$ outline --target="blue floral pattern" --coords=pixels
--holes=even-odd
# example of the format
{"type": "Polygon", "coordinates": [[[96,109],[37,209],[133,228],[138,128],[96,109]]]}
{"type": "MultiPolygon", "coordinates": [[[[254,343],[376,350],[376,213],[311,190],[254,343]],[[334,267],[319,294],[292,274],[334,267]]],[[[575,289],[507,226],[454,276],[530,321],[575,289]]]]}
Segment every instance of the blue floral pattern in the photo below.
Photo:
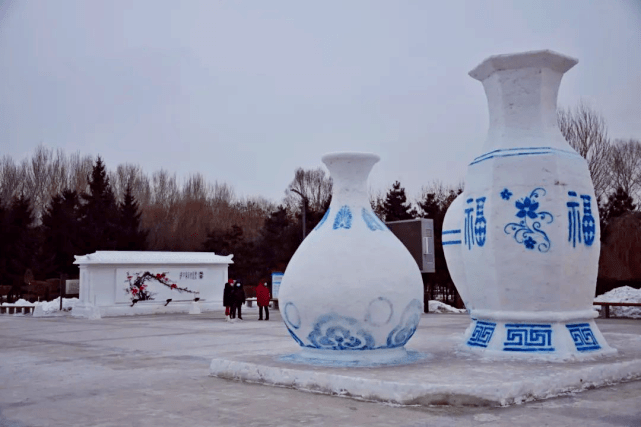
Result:
{"type": "Polygon", "coordinates": [[[387,347],[394,348],[404,346],[414,334],[418,326],[423,308],[423,303],[417,299],[413,299],[407,306],[401,316],[401,320],[398,326],[395,327],[389,334],[387,338],[387,347]]]}
{"type": "Polygon", "coordinates": [[[508,201],[513,194],[514,193],[510,192],[506,187],[500,194],[502,198],[503,199],[508,201]]]}
{"type": "Polygon", "coordinates": [[[368,228],[373,231],[379,230],[383,230],[386,228],[380,219],[370,212],[364,208],[362,208],[361,214],[368,228]]]}
{"type": "Polygon", "coordinates": [[[540,252],[548,252],[551,246],[547,233],[543,230],[541,221],[546,221],[547,225],[553,222],[554,218],[551,213],[538,210],[540,206],[538,199],[546,194],[545,188],[535,188],[528,196],[516,201],[515,206],[517,210],[516,217],[522,220],[518,222],[508,223],[504,228],[505,234],[512,234],[516,242],[524,245],[526,249],[532,250],[536,249],[540,252]]]}
{"type": "Polygon", "coordinates": [[[357,320],[352,318],[338,315],[339,314],[331,313],[321,317],[315,325],[308,338],[314,348],[340,350],[366,350],[373,349],[375,344],[374,339],[370,333],[360,328],[357,320]]]}
{"type": "Polygon", "coordinates": [[[334,230],[341,228],[350,229],[352,222],[352,214],[348,206],[346,205],[341,207],[336,216],[333,225],[334,230]]]}

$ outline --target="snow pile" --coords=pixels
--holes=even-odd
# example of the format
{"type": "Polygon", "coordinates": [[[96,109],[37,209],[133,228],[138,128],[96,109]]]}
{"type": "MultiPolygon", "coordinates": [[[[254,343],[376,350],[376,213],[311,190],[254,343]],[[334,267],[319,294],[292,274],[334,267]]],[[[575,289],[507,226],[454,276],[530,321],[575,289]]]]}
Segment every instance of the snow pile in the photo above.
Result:
{"type": "MultiPolygon", "coordinates": [[[[620,302],[641,303],[641,289],[637,289],[627,286],[623,286],[612,290],[596,297],[593,302],[620,302]]],[[[618,317],[641,318],[641,307],[624,307],[610,306],[610,317],[618,317]]]]}
{"type": "Polygon", "coordinates": [[[439,301],[434,300],[430,300],[428,304],[429,304],[429,313],[466,313],[466,309],[458,309],[446,304],[439,301]]]}
{"type": "Polygon", "coordinates": [[[33,306],[38,304],[36,303],[32,303],[28,301],[23,299],[20,299],[13,303],[1,303],[0,305],[7,307],[20,306],[33,306]]]}
{"type": "MultiPolygon", "coordinates": [[[[59,297],[51,301],[43,302],[39,302],[35,304],[36,306],[33,313],[34,317],[41,317],[46,316],[55,315],[60,313],[60,297],[59,297]]],[[[67,312],[72,310],[75,305],[79,302],[79,298],[63,298],[63,312],[67,312]]]]}

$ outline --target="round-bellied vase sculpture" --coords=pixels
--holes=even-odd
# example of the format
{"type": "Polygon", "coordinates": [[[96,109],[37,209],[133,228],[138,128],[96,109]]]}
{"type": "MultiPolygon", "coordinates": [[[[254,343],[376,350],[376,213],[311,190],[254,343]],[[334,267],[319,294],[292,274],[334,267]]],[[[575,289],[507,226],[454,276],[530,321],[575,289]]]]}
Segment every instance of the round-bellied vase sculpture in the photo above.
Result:
{"type": "Polygon", "coordinates": [[[556,106],[558,89],[563,74],[576,64],[577,60],[548,50],[490,57],[470,72],[470,76],[482,82],[488,99],[490,122],[488,136],[479,155],[469,163],[465,180],[465,190],[449,208],[443,226],[443,245],[448,267],[472,318],[472,323],[464,336],[466,348],[488,354],[514,357],[581,358],[617,352],[607,344],[594,321],[597,314],[592,305],[595,292],[600,246],[599,220],[594,189],[586,161],[567,143],[557,126],[556,106]]]}
{"type": "Polygon", "coordinates": [[[392,363],[406,356],[405,345],[415,332],[423,309],[423,288],[421,274],[415,261],[406,248],[375,214],[371,209],[367,189],[367,179],[372,168],[379,160],[378,155],[363,153],[336,153],[325,155],[322,159],[329,170],[333,181],[333,192],[331,204],[321,221],[303,241],[286,268],[279,292],[279,308],[286,326],[294,340],[302,347],[301,357],[341,362],[392,363]]]}

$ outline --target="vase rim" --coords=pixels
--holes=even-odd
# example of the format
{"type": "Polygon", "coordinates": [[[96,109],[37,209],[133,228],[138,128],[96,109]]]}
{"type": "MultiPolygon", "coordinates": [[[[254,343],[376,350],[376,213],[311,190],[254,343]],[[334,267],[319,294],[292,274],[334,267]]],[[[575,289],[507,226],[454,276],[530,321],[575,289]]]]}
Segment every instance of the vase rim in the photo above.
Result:
{"type": "Polygon", "coordinates": [[[476,67],[468,73],[473,79],[483,81],[492,75],[495,71],[529,68],[547,68],[561,73],[565,73],[579,62],[578,59],[550,50],[538,50],[516,53],[495,55],[487,58],[476,67]]]}
{"type": "Polygon", "coordinates": [[[328,153],[322,156],[321,161],[326,164],[330,163],[336,160],[368,160],[373,162],[373,164],[378,162],[380,160],[380,156],[376,154],[372,153],[364,152],[331,152],[333,153],[328,153]]]}

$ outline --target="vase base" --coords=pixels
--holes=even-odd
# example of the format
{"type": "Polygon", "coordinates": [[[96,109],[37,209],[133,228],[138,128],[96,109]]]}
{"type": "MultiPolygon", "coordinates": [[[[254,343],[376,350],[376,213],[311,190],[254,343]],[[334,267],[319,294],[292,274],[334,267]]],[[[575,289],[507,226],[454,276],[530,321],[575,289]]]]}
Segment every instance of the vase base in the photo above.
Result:
{"type": "Polygon", "coordinates": [[[304,348],[297,356],[302,361],[306,360],[316,364],[318,362],[327,363],[358,365],[392,365],[406,362],[408,357],[408,351],[402,347],[387,349],[357,350],[332,350],[304,348]]]}
{"type": "Polygon", "coordinates": [[[471,324],[466,331],[462,345],[465,350],[491,357],[521,359],[572,360],[579,360],[616,354],[617,350],[610,347],[603,336],[592,318],[567,322],[530,322],[473,318],[471,324]]]}

